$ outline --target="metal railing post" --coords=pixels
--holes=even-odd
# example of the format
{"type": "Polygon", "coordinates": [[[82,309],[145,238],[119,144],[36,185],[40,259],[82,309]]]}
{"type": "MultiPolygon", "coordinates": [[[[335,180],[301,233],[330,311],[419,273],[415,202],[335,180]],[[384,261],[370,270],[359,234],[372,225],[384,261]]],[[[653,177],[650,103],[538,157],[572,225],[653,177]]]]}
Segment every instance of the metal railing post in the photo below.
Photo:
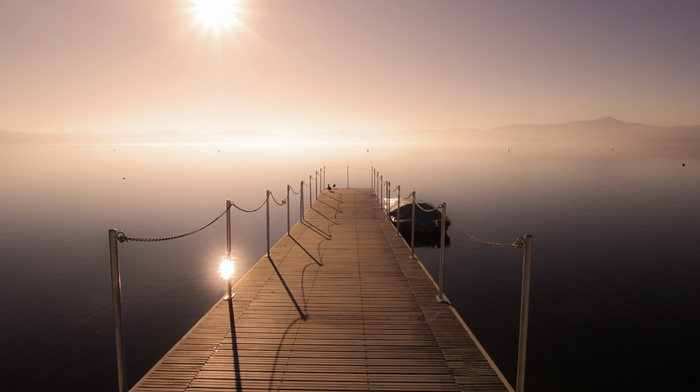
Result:
{"type": "Polygon", "coordinates": [[[375,178],[375,194],[377,198],[378,201],[380,201],[380,188],[381,174],[378,172],[377,171],[375,178]]]}
{"type": "Polygon", "coordinates": [[[377,200],[379,200],[379,190],[378,186],[379,178],[379,172],[377,171],[375,171],[374,183],[372,184],[374,189],[377,200]]]}
{"type": "Polygon", "coordinates": [[[313,198],[313,193],[312,195],[313,189],[312,189],[313,187],[311,181],[312,181],[312,177],[313,176],[309,175],[309,210],[312,206],[313,198]]]}
{"type": "Polygon", "coordinates": [[[520,326],[520,330],[518,356],[518,363],[516,387],[516,392],[523,392],[524,388],[526,360],[526,355],[528,328],[529,302],[530,290],[530,282],[532,258],[532,247],[533,237],[530,235],[525,235],[525,246],[523,250],[522,292],[521,297],[520,326]]]}
{"type": "Polygon", "coordinates": [[[349,166],[346,166],[346,177],[347,189],[351,188],[349,186],[349,166]]]}
{"type": "Polygon", "coordinates": [[[414,190],[412,193],[412,204],[411,227],[411,258],[415,259],[416,258],[415,253],[415,233],[416,211],[416,193],[414,190]]]}
{"type": "Polygon", "coordinates": [[[268,189],[266,192],[266,229],[267,251],[267,258],[271,257],[270,248],[270,196],[270,192],[268,189]]]}
{"type": "Polygon", "coordinates": [[[300,180],[300,222],[304,222],[304,182],[300,180]]]}
{"type": "Polygon", "coordinates": [[[371,186],[376,196],[376,169],[373,169],[373,174],[371,186]]]}
{"type": "Polygon", "coordinates": [[[445,222],[446,220],[446,204],[444,201],[441,206],[442,207],[441,226],[440,252],[440,257],[439,280],[439,295],[438,299],[440,302],[444,302],[444,272],[445,250],[446,228],[445,222]]]}
{"type": "Polygon", "coordinates": [[[385,205],[386,219],[388,222],[390,219],[389,215],[390,201],[390,196],[391,192],[390,187],[390,183],[391,182],[387,181],[386,186],[387,187],[386,189],[387,193],[385,205]]]}
{"type": "Polygon", "coordinates": [[[318,191],[319,187],[318,184],[319,180],[318,176],[319,172],[317,171],[316,170],[315,177],[315,188],[314,199],[317,199],[318,197],[318,191]]]}
{"type": "Polygon", "coordinates": [[[231,201],[227,199],[226,204],[226,230],[227,246],[227,250],[226,257],[229,258],[231,253],[231,216],[230,212],[231,206],[231,201]]]}
{"type": "Polygon", "coordinates": [[[118,241],[116,229],[109,229],[109,236],[110,261],[111,271],[112,293],[116,352],[118,379],[118,386],[119,392],[127,392],[126,368],[124,336],[122,318],[121,291],[121,286],[120,271],[118,257],[118,241]]]}
{"type": "Polygon", "coordinates": [[[291,202],[290,197],[290,185],[287,185],[286,208],[287,210],[287,235],[291,237],[290,230],[290,206],[291,202]]]}
{"type": "Polygon", "coordinates": [[[400,185],[396,187],[398,192],[397,195],[397,202],[396,231],[396,235],[400,237],[400,218],[401,198],[401,194],[400,185]]]}
{"type": "Polygon", "coordinates": [[[383,198],[384,185],[383,174],[380,178],[380,187],[379,185],[380,192],[380,196],[379,200],[382,206],[383,206],[384,203],[383,198]]]}

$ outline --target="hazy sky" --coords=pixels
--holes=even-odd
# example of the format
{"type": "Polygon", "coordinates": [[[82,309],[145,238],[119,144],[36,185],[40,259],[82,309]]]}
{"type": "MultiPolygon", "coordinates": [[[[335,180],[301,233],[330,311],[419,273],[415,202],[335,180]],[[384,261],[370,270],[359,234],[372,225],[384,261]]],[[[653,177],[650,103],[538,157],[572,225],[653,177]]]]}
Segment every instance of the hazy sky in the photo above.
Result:
{"type": "Polygon", "coordinates": [[[665,125],[700,124],[700,1],[681,0],[240,0],[239,25],[218,33],[195,23],[188,0],[0,0],[0,129],[30,132],[94,132],[175,130],[205,132],[252,129],[280,132],[476,128],[486,128],[519,123],[553,123],[613,116],[625,121],[665,125]]]}

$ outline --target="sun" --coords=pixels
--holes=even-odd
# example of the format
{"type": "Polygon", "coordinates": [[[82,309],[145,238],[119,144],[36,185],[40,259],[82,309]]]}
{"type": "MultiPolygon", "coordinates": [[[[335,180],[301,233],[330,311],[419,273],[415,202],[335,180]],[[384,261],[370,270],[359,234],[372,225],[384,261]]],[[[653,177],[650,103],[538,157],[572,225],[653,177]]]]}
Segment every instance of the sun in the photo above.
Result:
{"type": "Polygon", "coordinates": [[[239,6],[240,0],[188,0],[191,4],[190,10],[195,18],[195,22],[202,25],[206,28],[210,29],[219,30],[223,28],[229,28],[240,23],[236,15],[240,11],[239,6]]]}

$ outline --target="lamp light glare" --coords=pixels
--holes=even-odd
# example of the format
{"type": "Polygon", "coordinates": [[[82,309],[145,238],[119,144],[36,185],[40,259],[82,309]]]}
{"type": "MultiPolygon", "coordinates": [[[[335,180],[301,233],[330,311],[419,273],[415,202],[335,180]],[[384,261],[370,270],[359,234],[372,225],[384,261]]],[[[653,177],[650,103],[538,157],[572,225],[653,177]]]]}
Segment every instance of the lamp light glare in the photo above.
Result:
{"type": "Polygon", "coordinates": [[[219,269],[220,274],[223,279],[229,279],[234,275],[235,271],[235,267],[234,260],[230,258],[227,257],[223,257],[220,264],[219,269]]]}

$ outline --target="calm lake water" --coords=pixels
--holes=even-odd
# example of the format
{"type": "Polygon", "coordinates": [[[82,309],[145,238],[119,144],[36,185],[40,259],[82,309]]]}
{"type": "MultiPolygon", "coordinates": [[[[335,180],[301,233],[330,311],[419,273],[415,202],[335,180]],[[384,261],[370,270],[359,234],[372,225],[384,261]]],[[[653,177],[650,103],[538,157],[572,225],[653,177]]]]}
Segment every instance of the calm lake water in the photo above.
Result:
{"type": "MultiPolygon", "coordinates": [[[[0,379],[5,390],[74,391],[116,390],[116,382],[107,232],[115,227],[132,237],[159,237],[185,233],[204,225],[224,211],[227,198],[250,210],[262,204],[267,188],[280,200],[286,196],[287,183],[295,187],[325,165],[327,181],[341,186],[370,187],[372,165],[403,194],[416,190],[418,198],[435,203],[446,202],[452,220],[471,235],[490,241],[509,242],[527,233],[534,236],[527,391],[624,391],[689,389],[699,363],[700,262],[700,157],[677,149],[595,146],[574,153],[533,149],[531,145],[494,145],[458,146],[327,145],[263,146],[204,145],[194,146],[0,146],[0,344],[1,348],[0,379]]],[[[120,244],[128,377],[132,386],[223,294],[226,286],[217,275],[218,260],[225,251],[225,225],[221,220],[202,232],[176,241],[120,244]]],[[[446,294],[511,383],[515,379],[522,253],[518,250],[484,247],[450,230],[450,247],[446,249],[446,294]]],[[[242,276],[265,252],[265,213],[233,213],[234,252],[239,258],[237,277],[242,276]]],[[[273,243],[286,232],[286,207],[273,207],[273,243]]],[[[438,249],[418,248],[418,256],[435,277],[438,269],[438,249]]]]}

